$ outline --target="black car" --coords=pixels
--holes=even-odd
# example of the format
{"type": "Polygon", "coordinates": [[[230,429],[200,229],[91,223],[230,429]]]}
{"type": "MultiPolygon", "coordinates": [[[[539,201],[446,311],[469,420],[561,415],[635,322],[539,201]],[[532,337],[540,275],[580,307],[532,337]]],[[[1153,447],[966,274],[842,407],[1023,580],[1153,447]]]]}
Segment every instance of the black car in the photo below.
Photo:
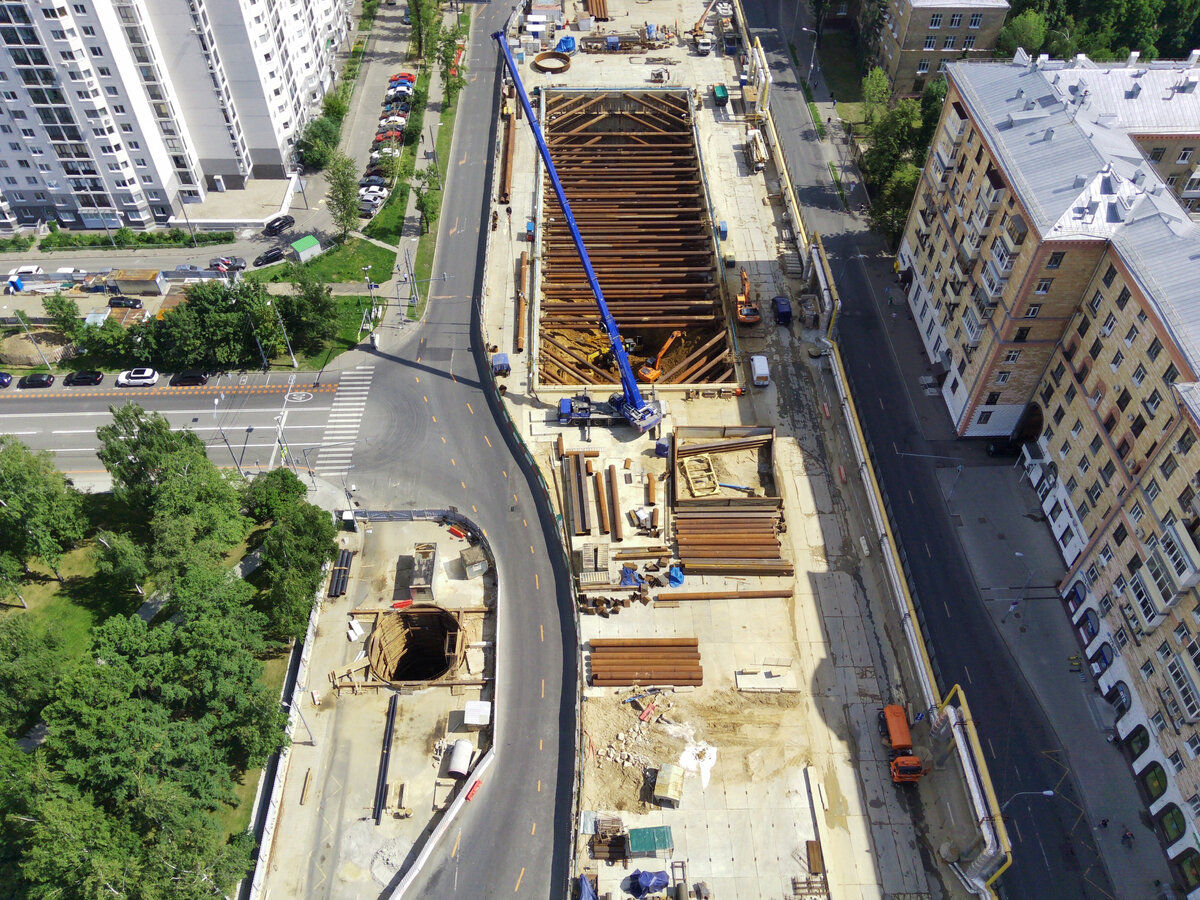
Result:
{"type": "Polygon", "coordinates": [[[227,257],[213,258],[209,263],[209,269],[213,270],[224,271],[230,270],[237,271],[243,270],[247,267],[246,260],[240,257],[233,256],[227,257]]]}
{"type": "Polygon", "coordinates": [[[139,298],[130,297],[118,295],[110,298],[108,304],[112,308],[118,308],[139,309],[143,308],[143,301],[139,298]]]}
{"type": "Polygon", "coordinates": [[[280,247],[272,247],[255,258],[254,263],[254,267],[261,267],[284,259],[284,249],[280,247]]]}
{"type": "Polygon", "coordinates": [[[205,373],[198,371],[187,371],[176,374],[170,380],[170,386],[201,386],[206,385],[208,381],[208,377],[205,373]]]}
{"type": "Polygon", "coordinates": [[[275,218],[268,222],[263,230],[263,234],[267,236],[275,236],[292,227],[295,223],[294,217],[288,215],[283,215],[275,218]]]}
{"type": "Polygon", "coordinates": [[[33,388],[46,388],[52,386],[55,382],[55,376],[47,373],[39,373],[23,376],[18,383],[18,387],[22,389],[33,388]]]}
{"type": "Polygon", "coordinates": [[[12,377],[10,373],[4,372],[0,372],[0,388],[7,388],[12,382],[12,377]]]}
{"type": "Polygon", "coordinates": [[[103,380],[103,372],[92,370],[86,370],[71,373],[66,376],[64,384],[68,386],[92,386],[101,384],[103,380]]]}

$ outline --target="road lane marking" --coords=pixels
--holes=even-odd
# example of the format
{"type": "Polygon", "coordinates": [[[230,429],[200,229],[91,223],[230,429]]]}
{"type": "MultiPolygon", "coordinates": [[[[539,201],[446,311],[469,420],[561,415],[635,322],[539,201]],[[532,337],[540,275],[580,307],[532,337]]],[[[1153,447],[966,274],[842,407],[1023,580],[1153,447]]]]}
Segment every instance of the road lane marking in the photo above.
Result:
{"type": "Polygon", "coordinates": [[[951,616],[950,610],[945,600],[943,600],[943,604],[946,614],[947,618],[950,618],[951,616]]]}
{"type": "Polygon", "coordinates": [[[446,438],[443,436],[441,436],[442,443],[445,444],[447,443],[446,438]]]}
{"type": "Polygon", "coordinates": [[[540,778],[537,782],[537,792],[541,792],[541,783],[540,778]]]}
{"type": "Polygon", "coordinates": [[[545,639],[544,636],[544,624],[539,624],[540,638],[543,643],[545,639]]]}
{"type": "Polygon", "coordinates": [[[524,527],[528,527],[528,522],[523,517],[523,523],[524,527]]]}
{"type": "Polygon", "coordinates": [[[509,477],[507,472],[506,470],[502,470],[503,474],[506,479],[509,477]]]}
{"type": "Polygon", "coordinates": [[[543,678],[541,682],[541,696],[544,700],[545,694],[545,679],[543,678]]]}
{"type": "Polygon", "coordinates": [[[969,684],[973,684],[973,680],[971,677],[968,667],[964,666],[964,673],[966,674],[967,680],[969,684]]]}
{"type": "Polygon", "coordinates": [[[484,435],[485,441],[487,444],[490,449],[492,446],[490,442],[490,441],[486,435],[484,435]]]}
{"type": "Polygon", "coordinates": [[[472,505],[472,511],[475,513],[479,512],[478,511],[475,505],[472,505]]]}
{"type": "Polygon", "coordinates": [[[460,481],[460,483],[463,489],[466,490],[466,488],[465,481],[460,481]]]}
{"type": "Polygon", "coordinates": [[[520,885],[525,871],[525,867],[522,867],[514,889],[514,893],[519,891],[520,885]]]}
{"type": "Polygon", "coordinates": [[[513,495],[514,503],[519,503],[519,501],[518,496],[514,493],[513,495]]]}
{"type": "Polygon", "coordinates": [[[457,851],[459,847],[459,843],[461,839],[461,829],[457,834],[455,843],[450,856],[453,858],[456,856],[457,851]]]}
{"type": "Polygon", "coordinates": [[[474,413],[473,408],[472,408],[470,403],[466,403],[468,409],[473,416],[474,413]]]}
{"type": "Polygon", "coordinates": [[[535,572],[535,589],[540,589],[540,579],[539,575],[535,572]]]}
{"type": "Polygon", "coordinates": [[[543,750],[543,739],[539,739],[539,751],[543,750]]]}
{"type": "Polygon", "coordinates": [[[424,402],[429,403],[427,395],[423,395],[424,402]]]}
{"type": "Polygon", "coordinates": [[[433,422],[435,425],[437,421],[436,416],[431,416],[433,422]]]}
{"type": "MultiPolygon", "coordinates": [[[[0,420],[12,418],[25,419],[48,418],[61,418],[66,415],[75,418],[93,416],[111,417],[111,413],[106,409],[102,411],[78,411],[47,413],[10,413],[0,414],[0,420]]],[[[261,413],[279,414],[278,406],[267,408],[232,408],[226,411],[239,416],[248,414],[261,413]]],[[[195,416],[212,413],[212,406],[206,408],[193,410],[183,409],[171,409],[162,411],[164,415],[195,416]]],[[[304,407],[303,412],[307,413],[325,411],[332,409],[332,405],[321,407],[304,407]]]]}
{"type": "Polygon", "coordinates": [[[414,376],[415,378],[416,383],[420,383],[420,379],[419,376],[414,376]]]}
{"type": "Polygon", "coordinates": [[[535,552],[533,545],[530,545],[531,555],[536,555],[535,552]]]}
{"type": "Polygon", "coordinates": [[[450,461],[452,465],[452,466],[456,467],[456,462],[454,458],[451,458],[450,461]]]}
{"type": "Polygon", "coordinates": [[[534,835],[536,832],[536,822],[532,823],[531,831],[531,835],[534,835]]]}

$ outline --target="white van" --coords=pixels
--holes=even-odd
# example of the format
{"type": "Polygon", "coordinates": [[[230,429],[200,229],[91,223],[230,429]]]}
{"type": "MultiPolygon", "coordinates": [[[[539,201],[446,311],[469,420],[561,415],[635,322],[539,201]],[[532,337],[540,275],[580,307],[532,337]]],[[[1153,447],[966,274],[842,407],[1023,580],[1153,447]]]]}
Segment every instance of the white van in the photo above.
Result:
{"type": "Polygon", "coordinates": [[[750,357],[750,363],[752,379],[753,384],[757,387],[764,387],[770,385],[770,379],[767,358],[763,355],[754,355],[750,357]]]}
{"type": "Polygon", "coordinates": [[[9,271],[8,275],[10,278],[15,276],[19,277],[45,274],[41,266],[35,265],[23,265],[9,271]]]}

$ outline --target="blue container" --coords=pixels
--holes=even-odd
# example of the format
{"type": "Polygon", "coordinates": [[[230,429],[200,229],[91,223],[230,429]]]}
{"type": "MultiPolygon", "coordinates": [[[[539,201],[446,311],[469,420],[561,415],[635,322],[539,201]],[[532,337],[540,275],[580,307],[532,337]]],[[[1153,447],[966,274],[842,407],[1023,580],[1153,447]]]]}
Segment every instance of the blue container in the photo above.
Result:
{"type": "Polygon", "coordinates": [[[728,239],[728,229],[726,221],[723,220],[718,223],[718,232],[719,238],[723,241],[728,239]]]}

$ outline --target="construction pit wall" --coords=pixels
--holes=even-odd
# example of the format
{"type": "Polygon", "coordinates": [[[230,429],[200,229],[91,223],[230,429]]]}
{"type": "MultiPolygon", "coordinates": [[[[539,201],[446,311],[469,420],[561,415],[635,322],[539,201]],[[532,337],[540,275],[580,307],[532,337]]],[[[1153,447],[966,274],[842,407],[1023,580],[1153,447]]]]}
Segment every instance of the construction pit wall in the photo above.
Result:
{"type": "MultiPolygon", "coordinates": [[[[619,326],[635,375],[644,367],[660,371],[658,378],[638,378],[652,391],[683,391],[727,386],[732,391],[742,379],[738,367],[737,339],[695,121],[696,93],[686,88],[648,88],[641,84],[626,89],[536,88],[536,101],[550,151],[606,300],[619,326]]],[[[520,252],[516,270],[519,309],[516,347],[528,346],[531,389],[546,399],[596,387],[602,395],[619,388],[619,376],[580,260],[542,161],[537,157],[533,219],[517,237],[532,238],[532,252],[520,252]],[[526,312],[533,319],[531,340],[522,340],[526,312]]],[[[506,142],[528,125],[508,116],[506,142]]]]}

